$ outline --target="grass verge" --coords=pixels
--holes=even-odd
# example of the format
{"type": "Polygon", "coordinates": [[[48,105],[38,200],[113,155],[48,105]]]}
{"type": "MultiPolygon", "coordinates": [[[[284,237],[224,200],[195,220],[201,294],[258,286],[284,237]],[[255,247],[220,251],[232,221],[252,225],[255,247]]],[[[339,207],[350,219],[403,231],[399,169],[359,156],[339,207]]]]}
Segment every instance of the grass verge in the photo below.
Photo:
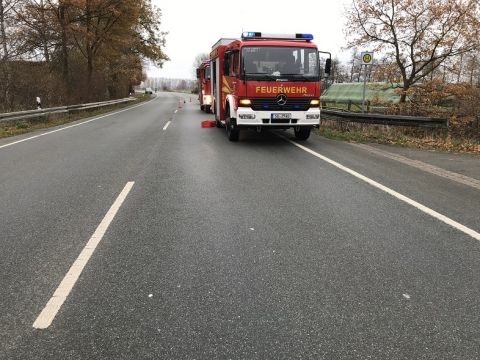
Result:
{"type": "Polygon", "coordinates": [[[363,143],[367,142],[371,143],[392,144],[401,146],[418,148],[423,149],[473,153],[480,154],[480,138],[477,136],[462,136],[456,135],[450,131],[443,129],[433,129],[415,128],[396,126],[352,123],[332,120],[327,118],[322,120],[320,127],[314,131],[319,135],[330,139],[363,143]]]}
{"type": "Polygon", "coordinates": [[[144,94],[136,94],[135,96],[136,100],[126,103],[112,105],[97,109],[86,110],[68,114],[54,114],[37,118],[21,120],[0,122],[0,138],[4,138],[27,133],[35,130],[48,128],[73,122],[85,118],[92,117],[107,113],[116,110],[128,107],[150,99],[152,97],[144,94]]]}

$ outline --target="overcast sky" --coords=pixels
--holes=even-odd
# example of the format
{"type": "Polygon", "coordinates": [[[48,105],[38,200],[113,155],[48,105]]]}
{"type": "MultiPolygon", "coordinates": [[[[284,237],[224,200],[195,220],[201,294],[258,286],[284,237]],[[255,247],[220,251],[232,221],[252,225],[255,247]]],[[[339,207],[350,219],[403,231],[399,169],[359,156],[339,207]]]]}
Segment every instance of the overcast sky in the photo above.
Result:
{"type": "Polygon", "coordinates": [[[193,63],[196,55],[200,53],[209,53],[213,44],[220,38],[238,38],[243,31],[257,31],[271,33],[312,33],[319,50],[330,51],[334,57],[339,55],[342,59],[347,55],[341,53],[341,49],[345,44],[343,29],[345,20],[343,15],[345,4],[349,4],[352,0],[305,0],[301,1],[247,0],[232,2],[213,0],[206,1],[152,0],[152,2],[162,10],[162,30],[168,32],[165,50],[170,59],[162,69],[149,68],[148,76],[154,76],[174,78],[193,78],[193,63]]]}

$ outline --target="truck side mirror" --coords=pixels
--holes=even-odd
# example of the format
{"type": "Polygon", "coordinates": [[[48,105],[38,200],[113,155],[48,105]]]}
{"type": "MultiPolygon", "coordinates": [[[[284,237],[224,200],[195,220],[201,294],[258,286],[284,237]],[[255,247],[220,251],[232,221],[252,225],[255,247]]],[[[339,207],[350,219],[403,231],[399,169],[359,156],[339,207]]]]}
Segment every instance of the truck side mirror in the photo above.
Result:
{"type": "Polygon", "coordinates": [[[325,68],[324,72],[329,76],[331,74],[332,60],[329,58],[327,58],[325,64],[325,68]]]}
{"type": "Polygon", "coordinates": [[[196,69],[196,73],[197,79],[200,79],[200,72],[201,70],[200,69],[196,69]]]}

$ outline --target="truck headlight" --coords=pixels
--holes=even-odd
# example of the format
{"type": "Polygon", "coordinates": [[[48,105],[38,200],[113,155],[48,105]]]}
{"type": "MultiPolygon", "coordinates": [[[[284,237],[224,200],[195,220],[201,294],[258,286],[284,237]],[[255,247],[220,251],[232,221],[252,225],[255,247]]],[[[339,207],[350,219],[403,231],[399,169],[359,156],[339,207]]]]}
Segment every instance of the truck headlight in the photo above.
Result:
{"type": "Polygon", "coordinates": [[[306,117],[307,120],[312,120],[319,119],[320,117],[320,115],[318,114],[307,114],[306,117]]]}

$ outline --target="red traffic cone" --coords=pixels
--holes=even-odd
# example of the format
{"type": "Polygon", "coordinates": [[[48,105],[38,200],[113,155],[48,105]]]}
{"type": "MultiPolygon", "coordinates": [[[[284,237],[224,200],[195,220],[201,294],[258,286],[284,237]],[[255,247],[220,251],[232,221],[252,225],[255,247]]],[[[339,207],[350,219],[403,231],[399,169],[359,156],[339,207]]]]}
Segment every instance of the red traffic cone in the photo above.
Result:
{"type": "Polygon", "coordinates": [[[205,120],[207,121],[202,121],[201,124],[202,128],[211,128],[215,127],[216,123],[214,120],[205,120]]]}

